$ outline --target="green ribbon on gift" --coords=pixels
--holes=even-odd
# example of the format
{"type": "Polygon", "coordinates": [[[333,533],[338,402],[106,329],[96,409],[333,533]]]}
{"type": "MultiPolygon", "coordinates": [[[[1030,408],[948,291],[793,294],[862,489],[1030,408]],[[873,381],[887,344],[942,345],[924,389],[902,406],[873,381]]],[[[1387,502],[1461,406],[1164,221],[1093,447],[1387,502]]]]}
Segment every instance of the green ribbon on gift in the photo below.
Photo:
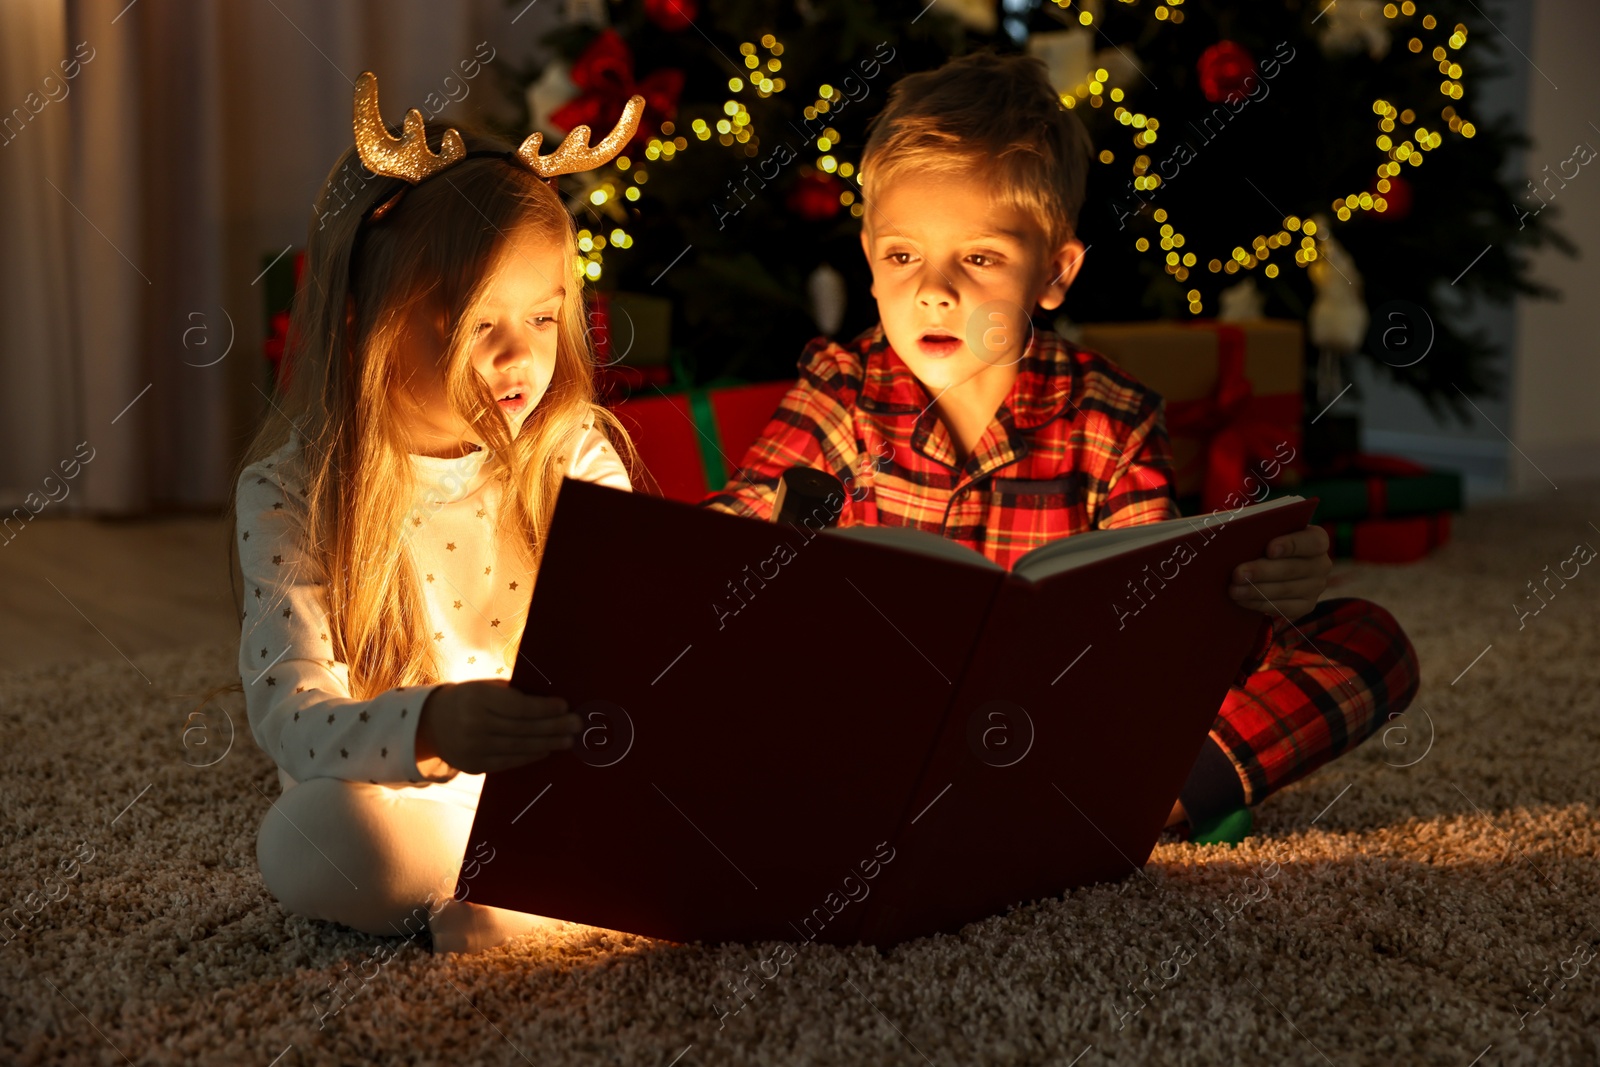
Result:
{"type": "Polygon", "coordinates": [[[670,396],[682,392],[686,397],[694,426],[704,475],[709,491],[719,491],[726,483],[728,477],[722,443],[711,398],[712,393],[722,389],[752,384],[747,380],[729,376],[720,376],[699,386],[688,386],[689,371],[674,359],[674,384],[669,389],[659,391],[662,396],[670,396]]]}
{"type": "Polygon", "coordinates": [[[1354,556],[1354,522],[1348,521],[1334,522],[1329,555],[1336,558],[1347,558],[1354,556]]]}
{"type": "Polygon", "coordinates": [[[689,389],[686,394],[695,428],[703,469],[708,489],[713,492],[720,490],[727,480],[714,410],[711,401],[711,389],[707,387],[689,389]]]}

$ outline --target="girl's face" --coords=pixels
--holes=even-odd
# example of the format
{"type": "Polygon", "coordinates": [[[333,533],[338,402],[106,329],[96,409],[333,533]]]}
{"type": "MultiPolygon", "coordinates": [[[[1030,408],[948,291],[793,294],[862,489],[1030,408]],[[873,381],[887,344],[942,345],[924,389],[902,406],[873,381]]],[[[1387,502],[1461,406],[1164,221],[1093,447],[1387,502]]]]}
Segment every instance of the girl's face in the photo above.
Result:
{"type": "MultiPolygon", "coordinates": [[[[469,361],[474,371],[484,379],[514,438],[549,386],[556,360],[559,317],[570,277],[560,243],[525,227],[510,234],[491,270],[481,305],[472,312],[469,361]]],[[[409,452],[452,459],[486,445],[472,426],[455,414],[448,401],[445,379],[447,343],[445,313],[430,301],[419,301],[414,307],[399,340],[395,361],[396,391],[394,409],[408,440],[409,452]]]]}

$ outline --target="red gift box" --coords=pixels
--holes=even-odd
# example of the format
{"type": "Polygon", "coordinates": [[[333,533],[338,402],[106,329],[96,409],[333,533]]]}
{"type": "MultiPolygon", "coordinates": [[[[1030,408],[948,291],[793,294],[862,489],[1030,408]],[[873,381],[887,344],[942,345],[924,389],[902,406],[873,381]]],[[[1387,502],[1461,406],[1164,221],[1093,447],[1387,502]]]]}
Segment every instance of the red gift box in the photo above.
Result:
{"type": "Polygon", "coordinates": [[[679,393],[636,396],[611,406],[629,433],[642,464],[656,482],[655,492],[672,499],[695,503],[724,486],[748,450],[771,419],[782,397],[794,383],[788,380],[712,389],[697,389],[679,393]]]}
{"type": "Polygon", "coordinates": [[[1336,557],[1345,557],[1367,562],[1386,563],[1404,563],[1421,559],[1434,549],[1448,542],[1450,533],[1450,512],[1404,518],[1382,518],[1321,524],[1330,537],[1330,554],[1336,557]]]}
{"type": "Polygon", "coordinates": [[[1416,478],[1430,473],[1420,464],[1399,457],[1360,454],[1343,461],[1328,471],[1329,475],[1365,478],[1371,518],[1320,523],[1330,538],[1330,555],[1377,563],[1402,563],[1416,561],[1449,541],[1450,534],[1450,511],[1402,517],[1383,517],[1388,506],[1386,478],[1416,478]]]}

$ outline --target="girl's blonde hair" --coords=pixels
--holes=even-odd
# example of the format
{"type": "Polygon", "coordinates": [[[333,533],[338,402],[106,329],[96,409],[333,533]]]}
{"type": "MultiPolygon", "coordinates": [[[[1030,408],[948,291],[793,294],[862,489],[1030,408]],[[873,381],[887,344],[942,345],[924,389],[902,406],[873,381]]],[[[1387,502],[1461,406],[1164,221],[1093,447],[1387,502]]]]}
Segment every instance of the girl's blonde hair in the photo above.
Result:
{"type": "MultiPolygon", "coordinates": [[[[414,505],[412,469],[403,434],[389,404],[397,393],[394,350],[417,303],[442,314],[447,348],[442,364],[450,407],[488,444],[488,475],[501,481],[500,544],[512,546],[529,569],[538,566],[557,492],[580,433],[590,425],[602,426],[631,471],[634,455],[620,423],[595,401],[594,359],[586,331],[582,281],[574,269],[564,280],[568,293],[559,310],[556,362],[549,386],[514,439],[487,386],[468,361],[475,310],[491,280],[491,268],[514,233],[530,231],[559,245],[564,270],[577,261],[572,222],[554,189],[523,167],[500,158],[469,158],[413,187],[366,172],[352,146],[335,165],[314,208],[303,283],[294,301],[286,362],[289,378],[245,455],[245,467],[282,448],[292,430],[300,439],[296,470],[306,491],[306,561],[325,578],[334,655],[348,665],[351,696],[364,700],[394,687],[439,681],[422,591],[401,530],[414,505]],[[380,219],[363,221],[369,211],[404,188],[400,201],[380,219]]],[[[511,147],[483,135],[465,134],[468,151],[509,151],[511,147]]],[[[428,137],[437,146],[438,127],[428,137]]]]}

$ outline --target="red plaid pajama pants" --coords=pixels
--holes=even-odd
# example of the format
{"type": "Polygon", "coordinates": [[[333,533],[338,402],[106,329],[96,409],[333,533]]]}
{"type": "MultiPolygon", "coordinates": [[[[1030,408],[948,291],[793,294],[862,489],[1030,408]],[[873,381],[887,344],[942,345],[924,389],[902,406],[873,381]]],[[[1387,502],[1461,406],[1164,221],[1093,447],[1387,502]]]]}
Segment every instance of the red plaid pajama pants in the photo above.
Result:
{"type": "Polygon", "coordinates": [[[1192,823],[1203,823],[1239,806],[1256,804],[1272,793],[1355,747],[1408,707],[1421,683],[1416,652],[1398,622],[1383,607],[1362,598],[1324,598],[1309,614],[1292,622],[1278,617],[1264,634],[1226,697],[1182,797],[1192,823]]]}

